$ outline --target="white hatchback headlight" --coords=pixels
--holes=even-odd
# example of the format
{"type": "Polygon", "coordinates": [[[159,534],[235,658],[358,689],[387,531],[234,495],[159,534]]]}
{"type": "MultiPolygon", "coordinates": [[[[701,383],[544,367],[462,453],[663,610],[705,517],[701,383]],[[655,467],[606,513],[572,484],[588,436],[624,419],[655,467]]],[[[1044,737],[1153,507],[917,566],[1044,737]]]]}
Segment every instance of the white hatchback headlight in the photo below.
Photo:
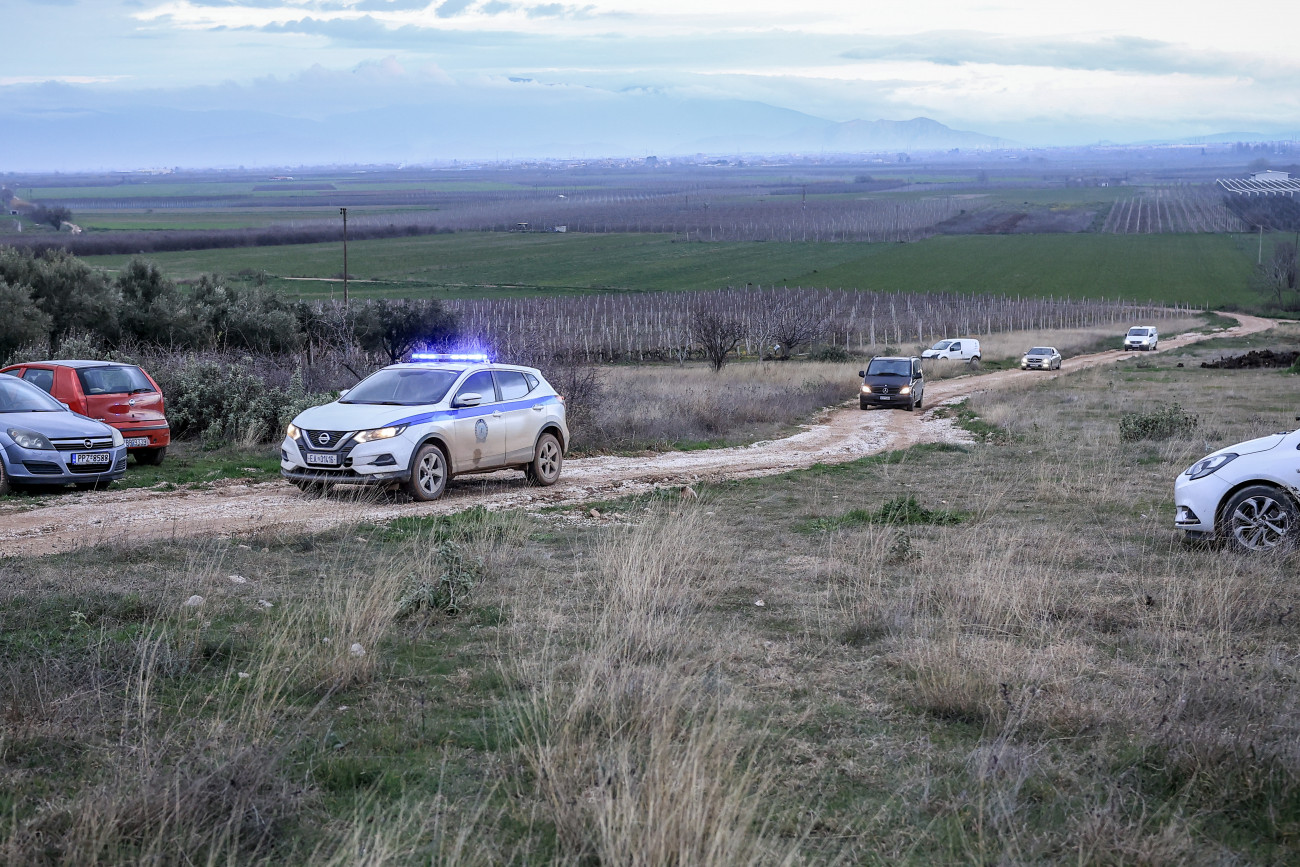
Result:
{"type": "Polygon", "coordinates": [[[1205,458],[1191,466],[1185,473],[1190,480],[1196,480],[1214,473],[1238,457],[1236,453],[1226,453],[1205,458]]]}
{"type": "Polygon", "coordinates": [[[290,439],[297,440],[301,430],[292,422],[287,425],[286,433],[286,437],[290,439]]]}

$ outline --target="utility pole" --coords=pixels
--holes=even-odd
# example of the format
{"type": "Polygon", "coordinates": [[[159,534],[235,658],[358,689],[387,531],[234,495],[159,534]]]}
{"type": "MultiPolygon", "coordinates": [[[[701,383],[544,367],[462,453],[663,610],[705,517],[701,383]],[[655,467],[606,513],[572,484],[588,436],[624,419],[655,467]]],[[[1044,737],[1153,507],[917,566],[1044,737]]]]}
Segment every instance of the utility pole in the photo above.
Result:
{"type": "Polygon", "coordinates": [[[343,219],[343,298],[346,311],[349,305],[348,292],[348,268],[347,245],[347,207],[340,207],[340,212],[343,219]]]}

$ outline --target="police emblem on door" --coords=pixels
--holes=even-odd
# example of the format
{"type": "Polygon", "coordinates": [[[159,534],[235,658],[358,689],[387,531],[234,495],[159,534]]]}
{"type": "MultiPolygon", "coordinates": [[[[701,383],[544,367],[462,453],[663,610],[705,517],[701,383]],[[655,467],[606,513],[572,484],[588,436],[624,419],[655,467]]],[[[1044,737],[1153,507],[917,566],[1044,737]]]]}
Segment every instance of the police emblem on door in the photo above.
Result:
{"type": "Polygon", "coordinates": [[[476,423],[475,428],[475,433],[476,441],[480,443],[485,443],[488,435],[488,427],[486,421],[480,418],[476,423]]]}

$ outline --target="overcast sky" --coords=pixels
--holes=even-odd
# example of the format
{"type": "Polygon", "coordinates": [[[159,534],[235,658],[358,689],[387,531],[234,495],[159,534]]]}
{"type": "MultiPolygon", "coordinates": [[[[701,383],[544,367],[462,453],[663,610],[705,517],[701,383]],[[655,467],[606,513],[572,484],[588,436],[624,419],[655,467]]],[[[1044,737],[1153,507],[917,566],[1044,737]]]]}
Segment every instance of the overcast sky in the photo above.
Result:
{"type": "Polygon", "coordinates": [[[929,117],[946,124],[1037,145],[1171,138],[1231,131],[1290,132],[1300,127],[1300,65],[1294,1],[1264,0],[1241,6],[1123,0],[891,0],[884,2],[838,0],[579,0],[575,3],[515,0],[0,0],[0,108],[27,110],[60,100],[79,105],[149,104],[183,108],[248,108],[318,118],[334,110],[409,103],[433,92],[491,103],[493,93],[522,86],[619,91],[647,90],[668,96],[752,99],[838,121],[929,117]]]}

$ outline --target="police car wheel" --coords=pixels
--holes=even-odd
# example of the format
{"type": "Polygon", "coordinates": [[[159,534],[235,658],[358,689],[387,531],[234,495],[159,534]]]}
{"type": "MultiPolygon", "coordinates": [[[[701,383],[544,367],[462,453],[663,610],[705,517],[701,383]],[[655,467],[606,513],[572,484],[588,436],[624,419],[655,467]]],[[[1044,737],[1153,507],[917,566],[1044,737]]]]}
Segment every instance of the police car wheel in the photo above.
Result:
{"type": "Polygon", "coordinates": [[[445,490],[448,479],[448,468],[445,455],[436,445],[426,444],[417,451],[413,461],[411,476],[405,486],[405,491],[417,501],[430,501],[438,499],[445,490]]]}
{"type": "Polygon", "coordinates": [[[534,459],[525,468],[525,474],[531,483],[545,487],[554,484],[558,479],[561,471],[563,460],[562,450],[557,439],[553,434],[548,433],[542,435],[537,442],[534,459]]]}

